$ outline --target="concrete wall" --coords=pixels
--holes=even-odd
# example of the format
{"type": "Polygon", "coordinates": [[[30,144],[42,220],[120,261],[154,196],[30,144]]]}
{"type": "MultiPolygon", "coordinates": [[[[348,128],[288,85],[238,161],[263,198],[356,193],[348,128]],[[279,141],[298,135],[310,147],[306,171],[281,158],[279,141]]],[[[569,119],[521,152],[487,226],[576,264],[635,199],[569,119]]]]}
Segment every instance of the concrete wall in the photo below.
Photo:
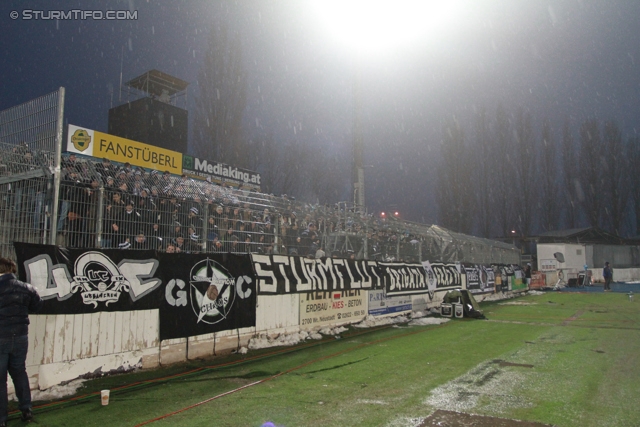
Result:
{"type": "MultiPolygon", "coordinates": [[[[27,369],[32,389],[44,390],[55,385],[81,377],[116,371],[127,371],[136,368],[149,368],[228,353],[242,346],[247,346],[250,339],[259,334],[274,335],[318,328],[300,325],[300,294],[258,296],[256,327],[247,328],[159,342],[159,314],[157,309],[153,310],[122,312],[105,312],[75,315],[32,315],[29,336],[29,350],[27,358],[27,369]]],[[[412,300],[412,310],[425,312],[433,307],[439,307],[445,292],[437,292],[432,300],[427,294],[413,295],[412,300]]],[[[344,325],[359,322],[364,316],[331,322],[332,326],[344,325]]],[[[478,300],[512,297],[510,294],[483,294],[478,300]]],[[[368,291],[362,291],[363,300],[368,301],[368,291]]],[[[9,393],[13,392],[13,385],[9,379],[9,393]]]]}

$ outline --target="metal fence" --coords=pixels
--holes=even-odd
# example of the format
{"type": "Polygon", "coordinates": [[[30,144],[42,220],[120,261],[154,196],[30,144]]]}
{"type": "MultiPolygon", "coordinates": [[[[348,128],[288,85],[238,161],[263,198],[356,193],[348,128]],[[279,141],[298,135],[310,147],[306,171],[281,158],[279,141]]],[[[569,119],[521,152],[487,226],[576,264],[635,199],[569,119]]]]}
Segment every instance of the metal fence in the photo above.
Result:
{"type": "Polygon", "coordinates": [[[72,155],[62,160],[59,211],[56,226],[58,231],[56,244],[69,247],[96,247],[114,249],[149,249],[173,252],[219,252],[275,254],[291,254],[314,257],[325,256],[351,257],[359,259],[418,262],[426,259],[445,261],[464,261],[478,263],[519,263],[519,251],[510,245],[451,232],[440,227],[394,220],[385,220],[366,214],[345,203],[329,206],[306,204],[287,197],[280,197],[223,186],[136,167],[114,164],[105,159],[98,161],[72,155]]]}
{"type": "Polygon", "coordinates": [[[0,112],[0,255],[14,258],[13,241],[40,243],[51,242],[49,217],[56,214],[51,210],[55,196],[56,168],[56,159],[60,158],[64,96],[64,87],[57,91],[0,112]]]}
{"type": "Polygon", "coordinates": [[[313,257],[332,256],[391,261],[418,262],[424,260],[519,264],[520,251],[511,245],[452,232],[437,226],[413,223],[392,218],[381,218],[366,214],[359,208],[346,203],[327,206],[304,203],[288,197],[275,196],[211,183],[99,159],[73,155],[61,155],[64,88],[52,94],[0,112],[0,254],[14,258],[12,242],[51,243],[66,247],[118,249],[150,249],[171,252],[219,252],[277,254],[293,254],[313,257]]]}

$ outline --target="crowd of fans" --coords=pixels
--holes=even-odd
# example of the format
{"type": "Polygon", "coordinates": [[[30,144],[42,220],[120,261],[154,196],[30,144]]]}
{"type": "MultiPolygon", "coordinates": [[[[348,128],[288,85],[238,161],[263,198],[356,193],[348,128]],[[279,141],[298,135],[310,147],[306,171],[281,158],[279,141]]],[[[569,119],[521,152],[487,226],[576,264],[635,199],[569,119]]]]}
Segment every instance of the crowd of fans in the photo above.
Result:
{"type": "MultiPolygon", "coordinates": [[[[116,249],[150,249],[171,252],[222,252],[301,255],[312,257],[363,257],[363,240],[368,242],[368,259],[412,260],[418,257],[419,234],[403,229],[400,220],[393,228],[384,220],[349,209],[345,204],[332,206],[303,203],[285,195],[275,196],[225,184],[219,184],[126,164],[117,164],[107,159],[97,160],[71,154],[63,155],[61,166],[61,181],[57,220],[57,244],[68,247],[116,249]]],[[[26,226],[39,230],[51,229],[50,209],[45,212],[45,206],[53,199],[51,190],[42,185],[31,185],[30,180],[9,184],[7,207],[17,213],[29,212],[26,226]]],[[[51,159],[40,158],[26,147],[21,145],[13,148],[0,165],[0,175],[18,174],[33,169],[51,167],[51,159]]]]}
{"type": "MultiPolygon", "coordinates": [[[[327,249],[327,235],[342,231],[357,234],[364,233],[364,221],[372,218],[354,214],[347,217],[341,208],[298,203],[291,197],[268,195],[247,190],[188,178],[126,164],[117,166],[107,159],[97,162],[77,158],[73,153],[62,160],[62,180],[57,228],[59,235],[59,244],[71,247],[90,247],[98,245],[103,248],[136,249],[151,249],[172,252],[228,252],[273,254],[292,254],[315,257],[332,256],[356,256],[356,250],[327,249]]],[[[396,252],[397,233],[388,234],[381,230],[370,234],[373,252],[380,252],[384,243],[392,243],[391,251],[396,252]]]]}

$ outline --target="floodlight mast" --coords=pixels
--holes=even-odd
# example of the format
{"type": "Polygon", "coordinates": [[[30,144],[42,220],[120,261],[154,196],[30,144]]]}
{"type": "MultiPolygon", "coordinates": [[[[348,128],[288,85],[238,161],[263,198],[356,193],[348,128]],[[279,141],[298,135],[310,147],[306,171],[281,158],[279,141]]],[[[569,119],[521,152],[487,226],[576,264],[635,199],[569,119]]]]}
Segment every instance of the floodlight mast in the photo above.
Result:
{"type": "Polygon", "coordinates": [[[361,55],[391,50],[395,46],[402,45],[422,37],[427,31],[432,32],[446,25],[449,19],[456,16],[455,11],[460,0],[450,0],[446,2],[439,0],[312,0],[310,3],[314,9],[314,13],[339,43],[345,46],[355,48],[355,54],[353,94],[353,158],[352,175],[354,204],[357,211],[365,212],[365,194],[363,158],[364,154],[361,121],[361,60],[361,55]]]}
{"type": "Polygon", "coordinates": [[[365,192],[363,154],[363,141],[360,116],[361,110],[360,65],[360,56],[357,52],[354,76],[353,91],[353,166],[352,174],[353,180],[354,207],[358,211],[365,212],[365,192]]]}

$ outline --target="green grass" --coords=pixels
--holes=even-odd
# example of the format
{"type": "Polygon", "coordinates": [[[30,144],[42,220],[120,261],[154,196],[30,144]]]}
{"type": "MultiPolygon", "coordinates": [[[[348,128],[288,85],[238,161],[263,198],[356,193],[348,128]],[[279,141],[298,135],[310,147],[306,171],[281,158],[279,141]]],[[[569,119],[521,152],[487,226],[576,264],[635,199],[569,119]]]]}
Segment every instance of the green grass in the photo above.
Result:
{"type": "Polygon", "coordinates": [[[306,347],[270,349],[206,361],[197,361],[161,369],[104,378],[88,382],[80,394],[89,394],[104,388],[112,388],[111,405],[102,407],[97,396],[35,409],[35,416],[39,426],[133,426],[260,380],[265,381],[151,424],[159,426],[259,426],[269,420],[280,426],[408,426],[406,419],[425,417],[435,410],[434,397],[451,395],[450,405],[462,405],[464,412],[541,422],[563,426],[640,426],[640,408],[637,401],[640,392],[640,302],[631,303],[621,294],[563,294],[550,292],[541,296],[529,296],[508,301],[526,302],[532,305],[507,305],[495,302],[482,305],[489,320],[455,320],[441,326],[427,326],[384,328],[373,331],[350,330],[341,340],[330,338],[306,347]],[[148,383],[144,381],[187,372],[199,368],[194,374],[148,383]],[[498,361],[531,366],[501,366],[498,361]],[[222,363],[235,363],[225,367],[206,367],[222,363]],[[138,382],[134,387],[116,390],[138,382]]]}

